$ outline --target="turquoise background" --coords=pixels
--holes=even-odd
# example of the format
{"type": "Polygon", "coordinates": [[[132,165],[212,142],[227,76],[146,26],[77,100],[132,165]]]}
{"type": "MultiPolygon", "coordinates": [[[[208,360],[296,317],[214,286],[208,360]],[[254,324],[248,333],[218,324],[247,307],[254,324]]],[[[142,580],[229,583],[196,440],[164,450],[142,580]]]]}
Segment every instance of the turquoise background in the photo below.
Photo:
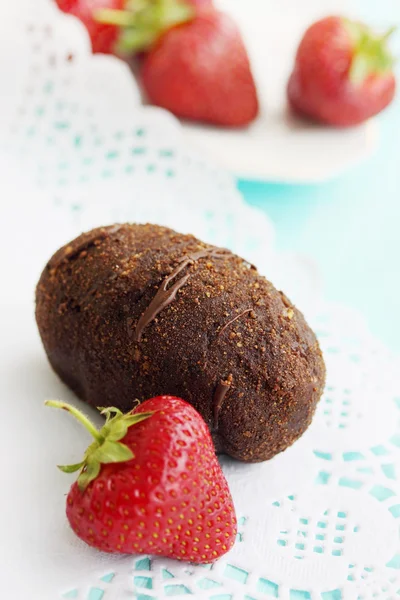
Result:
{"type": "MultiPolygon", "coordinates": [[[[326,298],[346,304],[359,310],[367,319],[372,332],[395,351],[400,353],[400,252],[399,248],[400,210],[400,92],[394,102],[379,118],[380,128],[380,142],[375,154],[362,164],[332,181],[316,185],[289,185],[239,180],[238,186],[248,203],[266,211],[275,224],[277,231],[277,244],[280,249],[307,253],[316,261],[322,273],[326,298]]],[[[400,27],[400,1],[384,0],[380,2],[372,1],[359,2],[358,15],[381,28],[395,23],[400,27]]],[[[396,32],[394,42],[395,52],[399,47],[400,33],[396,32]]]]}

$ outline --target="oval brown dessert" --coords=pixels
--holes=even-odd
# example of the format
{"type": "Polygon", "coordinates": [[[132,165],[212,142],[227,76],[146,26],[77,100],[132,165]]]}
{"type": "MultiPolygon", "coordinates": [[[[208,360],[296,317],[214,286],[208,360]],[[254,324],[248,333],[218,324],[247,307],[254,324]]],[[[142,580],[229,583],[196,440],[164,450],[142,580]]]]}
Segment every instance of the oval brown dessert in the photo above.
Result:
{"type": "Polygon", "coordinates": [[[129,412],[137,398],[142,401],[153,396],[167,394],[179,396],[191,403],[202,415],[212,432],[216,450],[245,461],[260,461],[268,459],[289,446],[303,433],[310,423],[324,384],[325,368],[318,342],[302,315],[286,297],[244,260],[228,251],[210,246],[189,235],[181,235],[169,229],[153,225],[124,224],[96,229],[82,235],[56,252],[43,271],[36,292],[36,317],[41,337],[51,365],[65,383],[81,398],[93,406],[114,406],[129,412]]]}

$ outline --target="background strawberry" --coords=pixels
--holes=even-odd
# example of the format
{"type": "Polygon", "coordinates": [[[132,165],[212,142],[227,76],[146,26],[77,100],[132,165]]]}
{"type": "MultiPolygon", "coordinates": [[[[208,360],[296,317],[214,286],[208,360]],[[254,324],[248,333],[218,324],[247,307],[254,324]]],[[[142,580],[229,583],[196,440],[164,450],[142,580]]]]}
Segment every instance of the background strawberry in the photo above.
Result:
{"type": "Polygon", "coordinates": [[[215,10],[211,0],[56,0],[61,9],[78,17],[85,25],[90,35],[94,52],[115,53],[130,57],[138,53],[144,57],[141,72],[143,87],[152,103],[167,109],[180,117],[227,126],[243,126],[251,122],[258,114],[258,99],[246,49],[237,26],[229,16],[215,10]]]}
{"type": "Polygon", "coordinates": [[[217,460],[209,431],[203,419],[191,405],[176,397],[162,396],[146,401],[126,416],[116,409],[103,409],[108,418],[103,428],[98,432],[87,418],[74,408],[64,403],[52,401],[48,405],[68,410],[82,422],[91,433],[95,440],[89,447],[82,462],[75,465],[60,467],[65,472],[81,471],[77,481],[72,486],[67,498],[67,517],[75,533],[88,544],[106,552],[155,554],[202,563],[212,562],[232,548],[236,535],[236,518],[228,486],[217,460]]]}
{"type": "Polygon", "coordinates": [[[364,24],[333,16],[314,23],[306,32],[297,51],[294,70],[288,82],[288,95],[289,103],[296,112],[327,124],[342,126],[355,125],[382,111],[392,101],[395,91],[395,80],[392,68],[394,61],[387,47],[388,34],[378,37],[364,24]]]}
{"type": "Polygon", "coordinates": [[[250,67],[248,56],[238,28],[228,15],[215,11],[200,12],[192,21],[168,30],[145,58],[142,69],[142,82],[149,99],[152,103],[167,109],[180,117],[228,126],[240,126],[248,124],[258,115],[258,103],[256,89],[250,67]]]}

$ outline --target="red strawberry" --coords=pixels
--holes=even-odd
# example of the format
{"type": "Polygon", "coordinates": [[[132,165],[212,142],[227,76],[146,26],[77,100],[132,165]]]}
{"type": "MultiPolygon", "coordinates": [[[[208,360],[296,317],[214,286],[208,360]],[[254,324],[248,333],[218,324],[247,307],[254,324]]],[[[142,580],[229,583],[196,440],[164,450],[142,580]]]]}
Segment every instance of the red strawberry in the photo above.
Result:
{"type": "Polygon", "coordinates": [[[395,92],[395,78],[392,70],[393,60],[386,43],[388,34],[379,38],[364,24],[333,16],[321,20],[315,23],[306,31],[297,52],[294,70],[288,82],[288,95],[289,103],[296,112],[327,124],[342,126],[349,126],[358,124],[382,111],[392,100],[395,92]]]}
{"type": "Polygon", "coordinates": [[[177,116],[227,126],[240,126],[248,124],[258,115],[258,103],[256,90],[246,50],[237,26],[229,16],[220,12],[211,10],[198,13],[194,20],[171,29],[164,34],[156,45],[145,58],[142,69],[142,78],[144,87],[151,102],[169,110],[177,116]]]}
{"type": "Polygon", "coordinates": [[[75,533],[88,544],[106,552],[155,554],[200,563],[209,563],[226,553],[234,543],[237,529],[234,509],[228,486],[217,460],[208,428],[202,418],[192,406],[177,397],[161,396],[146,401],[125,416],[115,408],[102,409],[107,418],[106,423],[99,432],[78,409],[61,402],[51,401],[48,405],[68,410],[83,423],[96,440],[88,447],[82,463],[60,468],[65,472],[81,471],[77,481],[72,486],[67,498],[67,517],[75,533]]]}
{"type": "Polygon", "coordinates": [[[80,19],[88,31],[92,44],[93,53],[120,54],[131,54],[139,50],[145,49],[154,42],[168,28],[191,19],[194,15],[195,11],[211,4],[210,0],[159,0],[155,2],[151,0],[56,0],[57,4],[62,11],[73,15],[80,19]]]}

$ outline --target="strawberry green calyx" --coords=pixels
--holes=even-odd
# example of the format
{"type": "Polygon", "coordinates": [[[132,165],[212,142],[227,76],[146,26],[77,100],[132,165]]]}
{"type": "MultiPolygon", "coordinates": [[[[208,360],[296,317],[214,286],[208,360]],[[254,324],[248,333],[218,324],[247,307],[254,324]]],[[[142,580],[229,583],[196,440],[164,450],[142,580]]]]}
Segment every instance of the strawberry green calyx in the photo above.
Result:
{"type": "Polygon", "coordinates": [[[354,45],[354,53],[350,69],[349,76],[351,82],[357,85],[362,84],[368,76],[376,74],[383,74],[391,71],[395,61],[393,56],[388,47],[388,40],[396,28],[390,28],[384,35],[378,36],[365,24],[347,19],[343,19],[344,24],[348,31],[354,45]]]}
{"type": "Polygon", "coordinates": [[[117,26],[120,30],[116,50],[122,54],[130,54],[148,50],[159,38],[164,32],[173,27],[191,20],[195,15],[194,9],[184,0],[127,0],[124,10],[108,9],[97,10],[94,14],[94,18],[97,22],[117,26]]]}
{"type": "Polygon", "coordinates": [[[98,431],[93,423],[78,409],[64,402],[52,400],[45,402],[45,406],[60,408],[69,412],[84,426],[94,439],[86,451],[82,462],[70,465],[58,465],[59,469],[66,473],[71,473],[81,470],[77,480],[80,491],[84,492],[89,483],[97,477],[103,464],[126,462],[134,458],[134,454],[129,447],[121,442],[130,427],[152,416],[154,412],[134,413],[123,414],[119,409],[113,407],[100,409],[101,413],[106,416],[106,424],[98,431]]]}

